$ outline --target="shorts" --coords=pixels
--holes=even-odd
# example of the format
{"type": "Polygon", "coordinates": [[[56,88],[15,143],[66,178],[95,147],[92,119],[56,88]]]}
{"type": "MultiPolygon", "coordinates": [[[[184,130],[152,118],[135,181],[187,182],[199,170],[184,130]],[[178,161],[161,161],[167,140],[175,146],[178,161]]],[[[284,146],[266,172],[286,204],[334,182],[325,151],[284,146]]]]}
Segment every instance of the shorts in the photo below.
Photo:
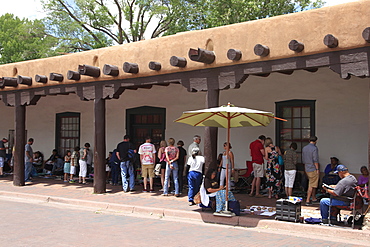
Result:
{"type": "Polygon", "coordinates": [[[2,157],[0,157],[0,167],[4,167],[4,160],[6,160],[2,157]]]}
{"type": "Polygon", "coordinates": [[[110,172],[111,170],[112,169],[108,166],[110,165],[106,165],[106,169],[105,170],[106,172],[110,172]]]}
{"type": "Polygon", "coordinates": [[[70,174],[74,175],[75,173],[76,166],[70,166],[70,174]]]}
{"type": "Polygon", "coordinates": [[[314,172],[306,172],[308,179],[309,180],[308,187],[316,188],[318,187],[319,173],[318,175],[317,171],[312,171],[314,172]]]}
{"type": "Polygon", "coordinates": [[[296,170],[285,170],[284,174],[285,176],[285,187],[292,188],[293,188],[296,174],[296,170]]]}
{"type": "Polygon", "coordinates": [[[253,163],[253,167],[254,177],[262,177],[264,176],[264,172],[263,165],[261,164],[253,163]]]}
{"type": "Polygon", "coordinates": [[[69,162],[65,162],[67,163],[64,163],[64,173],[70,173],[70,168],[71,166],[69,162]]]}
{"type": "Polygon", "coordinates": [[[161,161],[160,163],[161,165],[161,169],[166,169],[167,162],[165,161],[161,161]]]}
{"type": "Polygon", "coordinates": [[[150,164],[148,165],[142,165],[142,166],[141,170],[142,169],[141,173],[142,171],[142,176],[143,178],[147,178],[149,175],[149,178],[153,178],[154,176],[154,164],[150,164]]]}

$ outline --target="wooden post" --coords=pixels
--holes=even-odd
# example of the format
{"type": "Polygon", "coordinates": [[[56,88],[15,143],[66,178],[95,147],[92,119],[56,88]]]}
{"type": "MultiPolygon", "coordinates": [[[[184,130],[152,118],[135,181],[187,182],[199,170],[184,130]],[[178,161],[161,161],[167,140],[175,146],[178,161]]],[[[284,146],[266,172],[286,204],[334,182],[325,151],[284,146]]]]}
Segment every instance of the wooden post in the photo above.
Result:
{"type": "MultiPolygon", "coordinates": [[[[217,167],[217,150],[218,132],[218,128],[216,127],[205,127],[204,140],[204,154],[206,162],[205,165],[205,169],[206,173],[209,168],[213,168],[216,169],[217,167]]],[[[217,107],[219,106],[219,89],[208,89],[206,96],[206,108],[217,107]]]]}
{"type": "Polygon", "coordinates": [[[17,101],[15,108],[15,144],[14,151],[13,184],[15,186],[25,186],[25,165],[24,161],[25,153],[25,146],[26,142],[25,129],[26,106],[20,104],[20,94],[16,94],[17,101]]]}
{"type": "Polygon", "coordinates": [[[106,179],[105,166],[106,144],[106,119],[106,110],[105,99],[99,98],[94,99],[94,118],[95,116],[94,122],[95,130],[94,135],[95,133],[94,142],[94,193],[106,193],[106,179]]]}

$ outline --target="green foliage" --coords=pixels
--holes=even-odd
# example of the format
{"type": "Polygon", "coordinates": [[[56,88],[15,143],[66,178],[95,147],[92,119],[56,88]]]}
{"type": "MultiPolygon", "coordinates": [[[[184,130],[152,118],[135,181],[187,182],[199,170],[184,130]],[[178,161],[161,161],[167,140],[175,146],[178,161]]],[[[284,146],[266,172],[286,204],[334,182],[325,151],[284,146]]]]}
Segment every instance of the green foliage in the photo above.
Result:
{"type": "Polygon", "coordinates": [[[15,62],[34,59],[42,58],[50,56],[57,55],[57,53],[54,48],[57,41],[57,39],[49,35],[45,32],[45,28],[43,22],[39,20],[32,21],[25,19],[20,19],[12,14],[5,14],[0,17],[0,64],[15,62]]]}
{"type": "Polygon", "coordinates": [[[323,4],[323,0],[216,0],[172,0],[173,11],[173,15],[177,17],[171,23],[166,35],[173,34],[184,31],[203,29],[225,25],[264,18],[290,13],[321,7],[323,4]]]}
{"type": "Polygon", "coordinates": [[[48,16],[45,20],[49,28],[49,32],[60,38],[60,47],[67,52],[72,52],[93,49],[101,47],[138,41],[144,39],[144,36],[153,38],[161,35],[168,29],[169,15],[169,9],[168,1],[162,0],[43,0],[43,6],[48,16]],[[151,28],[147,27],[151,22],[151,28]]]}

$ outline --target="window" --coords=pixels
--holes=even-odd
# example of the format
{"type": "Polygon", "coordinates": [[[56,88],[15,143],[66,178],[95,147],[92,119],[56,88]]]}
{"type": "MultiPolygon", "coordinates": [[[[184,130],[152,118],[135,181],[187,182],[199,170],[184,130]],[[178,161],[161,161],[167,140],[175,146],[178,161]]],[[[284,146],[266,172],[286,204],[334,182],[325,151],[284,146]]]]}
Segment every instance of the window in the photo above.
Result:
{"type": "Polygon", "coordinates": [[[283,151],[289,149],[289,147],[292,142],[296,142],[298,147],[297,152],[299,155],[299,162],[301,162],[301,157],[302,147],[309,143],[310,136],[315,135],[315,100],[289,100],[289,101],[276,102],[276,115],[289,121],[284,122],[282,121],[276,121],[276,143],[283,151]]]}
{"type": "Polygon", "coordinates": [[[80,146],[80,113],[64,112],[66,113],[58,113],[56,116],[56,148],[59,154],[64,155],[67,149],[73,151],[74,147],[80,146]]]}

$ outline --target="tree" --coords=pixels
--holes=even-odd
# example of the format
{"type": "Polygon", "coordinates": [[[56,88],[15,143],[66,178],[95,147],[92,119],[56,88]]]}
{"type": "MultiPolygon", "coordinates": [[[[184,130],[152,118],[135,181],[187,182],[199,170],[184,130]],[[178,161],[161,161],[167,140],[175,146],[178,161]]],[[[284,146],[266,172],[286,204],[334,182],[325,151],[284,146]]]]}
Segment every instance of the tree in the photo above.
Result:
{"type": "Polygon", "coordinates": [[[38,20],[31,21],[27,19],[20,19],[12,14],[5,14],[0,17],[0,64],[8,63],[41,58],[57,55],[57,52],[54,48],[58,39],[49,35],[45,31],[45,27],[42,21],[38,20]]]}
{"type": "Polygon", "coordinates": [[[49,27],[49,31],[61,39],[60,46],[69,51],[76,51],[87,50],[117,44],[129,43],[141,40],[145,37],[154,38],[160,36],[168,29],[168,25],[171,21],[169,12],[170,8],[169,2],[165,0],[42,0],[43,6],[48,15],[46,22],[49,27]]]}
{"type": "Polygon", "coordinates": [[[321,7],[323,4],[322,0],[216,0],[172,0],[173,13],[176,17],[170,25],[170,27],[166,33],[167,35],[190,30],[204,29],[247,21],[265,18],[285,14],[321,7]]]}
{"type": "Polygon", "coordinates": [[[290,13],[322,6],[322,0],[196,0],[42,0],[44,9],[48,15],[46,22],[50,32],[61,40],[59,46],[67,52],[73,52],[138,41],[147,38],[154,38],[164,35],[168,35],[184,31],[203,29],[224,25],[290,13]]]}

